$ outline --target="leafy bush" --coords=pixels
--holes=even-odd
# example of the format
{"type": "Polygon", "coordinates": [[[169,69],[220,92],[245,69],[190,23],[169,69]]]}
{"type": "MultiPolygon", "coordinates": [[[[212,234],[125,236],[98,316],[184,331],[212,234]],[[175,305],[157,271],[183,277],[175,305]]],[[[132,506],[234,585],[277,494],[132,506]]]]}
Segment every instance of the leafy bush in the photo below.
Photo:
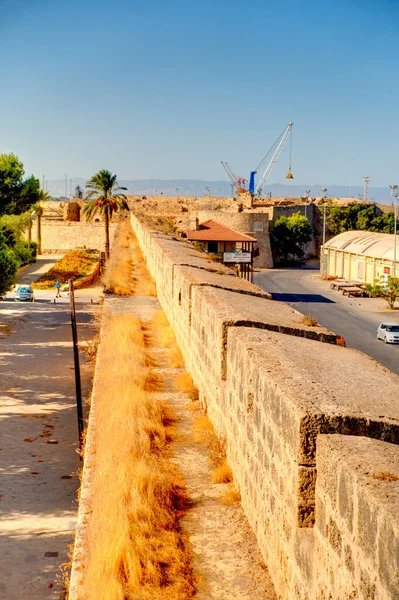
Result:
{"type": "Polygon", "coordinates": [[[37,248],[37,243],[31,241],[30,245],[25,241],[17,241],[12,249],[17,260],[19,264],[19,266],[23,266],[31,263],[36,260],[37,248]]]}
{"type": "Polygon", "coordinates": [[[387,302],[390,309],[394,309],[395,302],[399,297],[399,278],[389,276],[386,283],[381,279],[377,279],[373,285],[369,284],[366,285],[366,289],[371,297],[379,297],[383,298],[387,302]]]}
{"type": "Polygon", "coordinates": [[[12,251],[5,244],[1,244],[0,240],[0,294],[3,294],[8,291],[13,284],[16,273],[19,265],[12,251]]]}

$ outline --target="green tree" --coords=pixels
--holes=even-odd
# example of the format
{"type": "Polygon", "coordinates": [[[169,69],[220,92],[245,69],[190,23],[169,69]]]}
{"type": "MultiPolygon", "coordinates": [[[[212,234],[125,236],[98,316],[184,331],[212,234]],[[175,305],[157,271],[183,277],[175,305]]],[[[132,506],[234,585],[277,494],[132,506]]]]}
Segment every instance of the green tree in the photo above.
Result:
{"type": "Polygon", "coordinates": [[[11,249],[20,267],[35,261],[37,244],[25,239],[25,234],[29,227],[30,217],[30,213],[29,211],[20,215],[3,215],[0,219],[0,233],[3,234],[3,244],[4,242],[10,251],[11,249]]]}
{"type": "Polygon", "coordinates": [[[289,217],[283,216],[276,220],[271,231],[271,239],[274,257],[277,262],[287,262],[289,255],[296,259],[304,256],[303,245],[311,240],[313,229],[308,219],[298,212],[289,217]]]}
{"type": "Polygon", "coordinates": [[[4,214],[20,214],[24,212],[38,201],[40,192],[40,184],[38,179],[32,176],[24,181],[24,169],[23,164],[15,154],[0,154],[0,216],[4,214]]]}
{"type": "Polygon", "coordinates": [[[357,203],[344,207],[338,205],[334,205],[330,199],[327,203],[326,214],[326,225],[330,234],[334,236],[346,231],[361,230],[388,233],[393,233],[394,227],[394,212],[385,213],[380,216],[378,208],[374,205],[362,203],[357,203]]]}
{"type": "Polygon", "coordinates": [[[399,278],[395,277],[389,276],[386,283],[381,279],[377,279],[373,285],[369,284],[365,286],[371,297],[379,297],[383,298],[387,302],[390,309],[393,309],[396,301],[399,297],[399,278]]]}
{"type": "Polygon", "coordinates": [[[371,224],[370,231],[380,232],[387,233],[394,233],[394,212],[390,212],[374,218],[371,224]]]}
{"type": "Polygon", "coordinates": [[[2,231],[0,231],[0,293],[1,295],[8,291],[14,282],[15,277],[19,264],[12,249],[9,248],[6,243],[6,239],[2,231]]]}
{"type": "Polygon", "coordinates": [[[107,170],[100,170],[85,184],[89,191],[86,195],[87,204],[84,209],[84,213],[90,220],[95,214],[99,213],[103,215],[105,227],[105,244],[106,258],[109,258],[110,251],[109,228],[109,222],[114,212],[128,208],[126,196],[120,192],[127,189],[119,186],[116,175],[107,170]]]}

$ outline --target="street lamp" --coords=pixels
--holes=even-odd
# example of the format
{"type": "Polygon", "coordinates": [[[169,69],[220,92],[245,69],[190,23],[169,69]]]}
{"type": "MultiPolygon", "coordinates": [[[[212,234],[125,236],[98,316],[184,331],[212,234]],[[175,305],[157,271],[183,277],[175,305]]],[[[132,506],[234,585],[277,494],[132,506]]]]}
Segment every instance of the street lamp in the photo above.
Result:
{"type": "Polygon", "coordinates": [[[324,204],[323,202],[323,246],[324,248],[326,233],[326,208],[327,188],[322,188],[324,204]]]}
{"type": "Polygon", "coordinates": [[[322,267],[322,273],[324,276],[325,272],[325,252],[324,248],[326,235],[326,208],[327,188],[322,188],[323,198],[324,202],[323,203],[323,242],[322,246],[323,246],[322,267]]]}
{"type": "Polygon", "coordinates": [[[391,193],[394,199],[394,245],[393,268],[393,277],[396,277],[396,246],[397,224],[397,207],[398,189],[398,185],[390,185],[391,193]]]}

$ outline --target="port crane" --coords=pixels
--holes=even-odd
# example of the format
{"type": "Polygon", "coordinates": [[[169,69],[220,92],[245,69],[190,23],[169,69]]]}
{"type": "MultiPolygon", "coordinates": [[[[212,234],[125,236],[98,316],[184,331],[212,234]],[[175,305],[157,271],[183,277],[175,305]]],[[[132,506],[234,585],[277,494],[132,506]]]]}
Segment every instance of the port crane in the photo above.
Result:
{"type": "Polygon", "coordinates": [[[261,193],[264,186],[267,182],[275,166],[287,140],[290,136],[290,154],[288,172],[286,176],[287,179],[293,179],[293,176],[291,172],[292,138],[291,132],[292,132],[293,123],[289,123],[285,129],[269,150],[256,169],[250,173],[249,190],[248,190],[252,196],[259,196],[261,193]],[[258,183],[255,188],[255,176],[266,163],[266,167],[258,183]],[[270,162],[265,162],[271,157],[270,162]]]}
{"type": "Polygon", "coordinates": [[[229,166],[227,162],[221,161],[221,163],[229,178],[232,183],[233,186],[236,187],[236,192],[239,194],[248,192],[245,188],[245,184],[247,183],[247,180],[241,177],[237,177],[234,173],[229,166]]]}

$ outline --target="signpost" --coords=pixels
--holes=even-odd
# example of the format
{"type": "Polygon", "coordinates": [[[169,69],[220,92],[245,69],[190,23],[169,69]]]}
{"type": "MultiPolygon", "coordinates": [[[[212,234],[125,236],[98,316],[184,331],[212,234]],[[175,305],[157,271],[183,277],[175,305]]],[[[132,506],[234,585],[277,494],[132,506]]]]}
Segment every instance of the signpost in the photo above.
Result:
{"type": "Polygon", "coordinates": [[[223,257],[223,262],[226,263],[251,263],[252,261],[252,256],[251,252],[224,252],[223,257]]]}

